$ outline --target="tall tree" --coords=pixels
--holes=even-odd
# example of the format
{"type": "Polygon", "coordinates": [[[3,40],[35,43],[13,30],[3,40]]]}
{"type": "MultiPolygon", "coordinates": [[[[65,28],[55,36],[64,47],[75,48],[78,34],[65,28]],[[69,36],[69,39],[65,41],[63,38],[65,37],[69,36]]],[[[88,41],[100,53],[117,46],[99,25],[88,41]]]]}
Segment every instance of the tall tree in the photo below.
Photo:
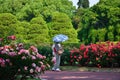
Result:
{"type": "Polygon", "coordinates": [[[78,8],[89,8],[89,0],[79,0],[77,4],[78,6],[78,8]]]}
{"type": "Polygon", "coordinates": [[[77,36],[77,32],[73,27],[71,21],[72,20],[68,17],[69,16],[63,13],[55,12],[52,14],[52,20],[51,24],[50,22],[51,26],[49,26],[51,38],[57,34],[64,34],[68,35],[69,39],[68,42],[78,42],[77,36]]]}
{"type": "Polygon", "coordinates": [[[79,30],[78,33],[78,37],[81,41],[85,41],[85,43],[101,41],[105,41],[109,40],[113,41],[113,40],[117,41],[120,40],[120,35],[119,31],[120,27],[120,13],[119,15],[120,9],[120,0],[100,0],[100,2],[92,7],[88,9],[84,9],[83,7],[82,13],[84,10],[84,12],[81,16],[81,8],[77,9],[76,16],[80,16],[76,18],[75,18],[74,22],[76,22],[78,30],[79,30]],[[77,22],[80,21],[79,23],[77,22]]]}
{"type": "Polygon", "coordinates": [[[0,15],[0,37],[5,37],[11,35],[13,35],[15,31],[15,27],[17,26],[11,26],[17,23],[17,20],[15,16],[10,13],[3,13],[1,14],[0,15]]]}
{"type": "Polygon", "coordinates": [[[28,35],[27,39],[28,37],[28,42],[32,42],[37,44],[41,43],[45,43],[49,42],[49,38],[48,31],[49,33],[47,25],[43,18],[41,17],[38,17],[34,18],[30,21],[31,25],[29,26],[29,30],[27,31],[29,31],[27,35],[28,35]]]}

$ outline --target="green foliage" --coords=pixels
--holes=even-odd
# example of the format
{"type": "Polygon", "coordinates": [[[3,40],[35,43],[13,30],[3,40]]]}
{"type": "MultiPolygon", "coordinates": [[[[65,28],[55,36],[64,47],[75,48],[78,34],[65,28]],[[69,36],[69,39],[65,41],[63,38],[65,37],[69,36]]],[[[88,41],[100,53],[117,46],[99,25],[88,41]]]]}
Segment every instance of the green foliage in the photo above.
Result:
{"type": "MultiPolygon", "coordinates": [[[[69,18],[72,18],[73,12],[75,9],[75,7],[73,6],[71,1],[65,0],[50,0],[52,1],[46,0],[34,0],[36,1],[30,0],[4,0],[0,0],[0,14],[1,12],[0,26],[3,31],[0,32],[1,33],[0,36],[8,36],[8,34],[12,34],[16,35],[17,39],[18,38],[20,39],[17,41],[21,42],[35,44],[39,44],[48,42],[52,42],[51,39],[54,36],[52,36],[48,33],[51,32],[51,28],[49,31],[48,26],[52,25],[50,24],[53,16],[54,15],[53,12],[61,12],[68,15],[66,20],[72,20],[69,18]]],[[[69,24],[71,28],[72,26],[73,25],[69,22],[63,24],[64,25],[66,25],[63,27],[69,28],[69,24]]],[[[74,30],[73,32],[74,34],[74,31],[76,36],[77,34],[74,30]]],[[[76,38],[75,43],[77,40],[77,36],[74,38],[76,38]]],[[[69,31],[71,32],[73,30],[69,30],[68,33],[69,31]]],[[[60,20],[63,20],[64,22],[64,18],[60,20]]],[[[59,24],[58,25],[61,25],[63,25],[61,24],[59,24]]],[[[56,26],[57,24],[55,25],[53,26],[56,26]]],[[[64,33],[66,32],[61,32],[64,33]]]]}
{"type": "Polygon", "coordinates": [[[70,55],[69,57],[70,53],[70,49],[66,48],[64,48],[64,51],[62,55],[61,56],[61,61],[60,65],[70,65],[70,55]]]}
{"type": "Polygon", "coordinates": [[[90,33],[88,37],[89,39],[89,43],[95,43],[97,40],[97,33],[98,35],[97,30],[93,29],[92,30],[91,28],[90,33]]]}
{"type": "Polygon", "coordinates": [[[73,27],[70,19],[67,15],[63,13],[55,12],[54,14],[53,12],[52,19],[50,29],[50,34],[51,38],[57,34],[64,34],[68,35],[69,39],[68,42],[78,42],[77,37],[77,33],[75,29],[73,27]]]}
{"type": "Polygon", "coordinates": [[[115,30],[115,35],[116,33],[115,40],[119,41],[120,39],[120,35],[119,37],[120,33],[120,24],[117,24],[115,30]]]}
{"type": "MultiPolygon", "coordinates": [[[[119,16],[120,8],[120,4],[119,6],[120,1],[118,0],[112,0],[114,1],[108,0],[100,0],[100,2],[96,5],[95,5],[92,7],[88,9],[77,9],[74,17],[73,18],[73,23],[74,27],[78,30],[78,37],[80,40],[81,41],[87,44],[89,44],[91,42],[96,43],[94,42],[100,41],[104,41],[109,40],[113,41],[114,40],[119,40],[119,38],[118,31],[114,30],[118,28],[118,30],[120,29],[116,26],[118,26],[120,21],[120,14],[119,16]],[[112,30],[111,30],[109,26],[112,26],[113,27],[112,30]],[[94,33],[95,31],[95,35],[94,33]]],[[[78,1],[82,3],[82,0],[80,0],[78,1]]]]}
{"type": "Polygon", "coordinates": [[[1,32],[0,37],[4,37],[3,36],[5,37],[9,35],[13,35],[14,34],[16,29],[15,26],[11,26],[14,25],[18,22],[15,16],[9,13],[4,13],[0,14],[0,34],[1,32]]]}
{"type": "Polygon", "coordinates": [[[100,29],[98,29],[97,32],[98,37],[97,35],[97,37],[98,41],[102,42],[105,41],[106,29],[104,28],[100,29]]]}
{"type": "Polygon", "coordinates": [[[44,21],[42,17],[36,17],[38,18],[33,18],[30,23],[32,24],[29,26],[28,39],[29,41],[35,43],[39,44],[40,43],[44,43],[49,42],[48,28],[45,21],[44,21]],[[32,35],[31,36],[31,34],[32,34],[32,35]]]}
{"type": "Polygon", "coordinates": [[[72,17],[73,13],[71,13],[74,9],[75,11],[75,7],[72,6],[72,2],[67,0],[56,0],[58,1],[54,0],[49,1],[51,0],[34,0],[36,1],[30,0],[8,0],[10,1],[6,0],[0,0],[0,6],[1,4],[0,9],[1,10],[0,13],[4,13],[8,12],[6,13],[11,13],[15,15],[16,15],[17,19],[20,19],[18,20],[22,21],[24,20],[29,21],[33,18],[40,15],[40,14],[44,16],[46,21],[48,18],[49,20],[49,16],[50,16],[52,12],[57,11],[65,13],[69,15],[69,17],[72,17]]]}
{"type": "Polygon", "coordinates": [[[107,39],[111,41],[114,41],[114,27],[113,26],[109,26],[108,29],[107,35],[107,39]]]}
{"type": "Polygon", "coordinates": [[[108,6],[119,7],[120,7],[120,1],[118,0],[111,0],[113,1],[109,0],[100,0],[100,2],[98,3],[103,4],[108,6]]]}
{"type": "MultiPolygon", "coordinates": [[[[16,35],[18,43],[19,42],[27,43],[27,38],[28,40],[27,35],[29,31],[29,26],[31,25],[27,22],[19,22],[16,27],[15,35],[16,35]]],[[[13,26],[14,26],[14,25],[13,24],[13,26]]]]}
{"type": "Polygon", "coordinates": [[[15,24],[17,21],[16,17],[13,15],[9,13],[3,13],[1,14],[0,15],[0,25],[7,26],[12,25],[10,24],[15,24]]]}
{"type": "Polygon", "coordinates": [[[77,4],[78,6],[78,8],[89,8],[89,0],[79,0],[77,4]]]}
{"type": "Polygon", "coordinates": [[[52,60],[52,55],[53,57],[52,53],[52,49],[50,45],[48,44],[46,45],[41,45],[43,46],[39,45],[37,46],[38,50],[39,53],[45,56],[46,56],[46,60],[50,65],[51,67],[53,64],[51,60],[52,60]]]}
{"type": "Polygon", "coordinates": [[[108,32],[108,34],[107,32],[108,40],[113,41],[114,41],[114,36],[112,32],[108,32]]]}
{"type": "Polygon", "coordinates": [[[0,37],[5,36],[6,38],[6,36],[14,34],[19,40],[17,41],[21,42],[34,44],[39,44],[47,42],[52,42],[52,37],[57,34],[61,34],[60,33],[68,35],[69,39],[67,42],[78,42],[80,41],[86,44],[88,44],[91,42],[96,43],[94,42],[101,41],[110,40],[114,40],[116,41],[120,39],[119,37],[120,33],[119,28],[120,16],[119,11],[120,13],[120,1],[118,0],[100,0],[100,2],[92,7],[91,8],[87,8],[89,7],[89,1],[87,0],[79,0],[78,4],[79,6],[79,8],[75,10],[75,8],[73,5],[72,1],[66,0],[34,0],[4,0],[0,0],[0,31],[0,37]],[[113,26],[114,27],[112,32],[109,31],[109,26],[113,26]],[[94,31],[97,35],[93,34],[94,31]],[[101,33],[104,31],[105,31],[105,33],[101,33]],[[72,20],[72,24],[71,22],[72,20]]]}

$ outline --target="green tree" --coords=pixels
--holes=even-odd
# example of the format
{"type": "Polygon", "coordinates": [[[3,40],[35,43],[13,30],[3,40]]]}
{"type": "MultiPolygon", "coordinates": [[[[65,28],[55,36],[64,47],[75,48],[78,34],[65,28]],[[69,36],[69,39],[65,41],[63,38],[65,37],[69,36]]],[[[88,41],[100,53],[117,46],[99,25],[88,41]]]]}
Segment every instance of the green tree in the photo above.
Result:
{"type": "Polygon", "coordinates": [[[89,43],[95,43],[97,41],[97,37],[98,33],[96,29],[90,29],[90,33],[89,31],[90,34],[88,36],[89,43]]]}
{"type": "Polygon", "coordinates": [[[114,41],[114,26],[109,26],[108,29],[107,36],[108,40],[113,41],[114,41]]]}
{"type": "MultiPolygon", "coordinates": [[[[91,31],[89,30],[96,28],[95,26],[91,26],[95,24],[96,24],[97,20],[96,16],[97,18],[98,15],[97,14],[93,12],[88,9],[85,9],[81,11],[84,11],[84,14],[83,12],[80,18],[80,21],[78,25],[78,39],[81,39],[79,40],[87,44],[89,41],[90,43],[90,39],[88,39],[89,35],[91,31]]],[[[79,14],[78,12],[77,14],[79,14]]],[[[94,41],[93,40],[93,42],[94,42],[94,41]]]]}
{"type": "Polygon", "coordinates": [[[77,4],[78,6],[78,8],[89,8],[89,0],[79,0],[77,4]]]}
{"type": "MultiPolygon", "coordinates": [[[[13,31],[8,30],[11,32],[10,33],[16,35],[19,39],[19,41],[25,42],[26,43],[30,42],[36,43],[49,42],[49,30],[47,26],[50,26],[50,24],[49,24],[52,20],[52,13],[58,11],[56,12],[61,12],[67,14],[71,19],[73,14],[75,7],[73,6],[71,1],[65,0],[34,0],[4,0],[0,0],[0,13],[11,13],[17,19],[15,20],[11,19],[11,20],[5,23],[2,20],[2,17],[1,20],[0,25],[1,29],[6,30],[4,29],[9,30],[7,28],[11,27],[13,28],[9,28],[13,31]],[[17,22],[17,23],[9,25],[10,24],[12,20],[17,22]],[[7,26],[5,27],[4,27],[3,23],[7,26]],[[40,18],[42,15],[42,19],[40,18]],[[11,29],[14,29],[14,32],[13,30],[11,29]]],[[[2,31],[1,33],[4,33],[7,31],[2,31]]],[[[10,34],[8,33],[6,33],[6,34],[10,34]]],[[[2,36],[4,34],[0,35],[2,36]]],[[[8,16],[7,14],[6,16],[8,16]]]]}
{"type": "Polygon", "coordinates": [[[98,40],[96,41],[104,42],[105,40],[106,32],[106,28],[101,28],[103,29],[98,29],[97,32],[97,36],[98,34],[97,38],[98,40]]]}
{"type": "Polygon", "coordinates": [[[17,24],[18,21],[17,20],[15,16],[9,13],[4,13],[0,14],[0,34],[1,32],[0,37],[4,37],[2,36],[6,37],[10,35],[13,35],[14,34],[16,29],[15,26],[10,26],[16,24],[17,24]]]}
{"type": "Polygon", "coordinates": [[[115,25],[114,26],[118,24],[119,24],[120,20],[118,19],[120,19],[119,15],[120,17],[119,11],[120,13],[120,1],[118,0],[111,0],[113,1],[109,0],[100,0],[100,2],[96,5],[91,8],[93,12],[98,14],[97,20],[98,18],[97,25],[97,26],[102,27],[107,27],[111,25],[115,25]]]}
{"type": "Polygon", "coordinates": [[[37,18],[33,18],[30,22],[31,24],[28,29],[30,29],[27,31],[29,31],[27,35],[28,35],[27,37],[28,39],[27,38],[28,42],[37,43],[35,44],[43,43],[48,43],[49,41],[49,36],[48,31],[49,31],[46,23],[43,19],[42,17],[35,17],[37,18]]]}
{"type": "MultiPolygon", "coordinates": [[[[28,36],[30,23],[24,21],[22,22],[18,22],[18,24],[16,26],[15,35],[16,35],[18,42],[29,43],[27,42],[28,40],[28,36]]],[[[11,26],[15,26],[16,25],[13,25],[11,26]]]]}
{"type": "Polygon", "coordinates": [[[78,32],[78,37],[80,40],[85,42],[85,43],[89,42],[87,43],[92,42],[89,40],[97,41],[101,40],[100,41],[110,40],[114,41],[112,40],[119,40],[118,33],[118,32],[119,31],[115,30],[111,32],[109,29],[109,26],[113,26],[113,29],[117,29],[120,21],[120,13],[119,15],[120,9],[120,1],[118,0],[112,0],[114,1],[108,0],[100,0],[100,2],[96,5],[95,5],[92,7],[88,9],[82,9],[84,10],[78,9],[76,10],[76,14],[74,19],[73,17],[74,21],[73,19],[74,23],[73,24],[75,25],[75,29],[77,26],[78,30],[77,28],[78,32]],[[95,29],[96,32],[96,29],[98,33],[97,38],[98,39],[94,38],[94,39],[91,37],[94,36],[91,32],[92,32],[91,29],[95,30],[93,29],[95,29]],[[106,34],[101,33],[103,32],[106,34]],[[82,16],[81,14],[82,12],[82,16]],[[77,17],[78,16],[80,17],[77,17]]]}
{"type": "Polygon", "coordinates": [[[120,9],[120,0],[100,0],[99,3],[100,4],[107,5],[108,6],[119,7],[120,9]]]}
{"type": "Polygon", "coordinates": [[[86,9],[80,8],[76,10],[72,19],[72,22],[75,29],[81,29],[81,25],[80,24],[82,20],[82,17],[85,13],[86,9]]]}
{"type": "Polygon", "coordinates": [[[54,12],[52,15],[52,22],[50,24],[52,25],[49,26],[50,30],[50,34],[51,38],[57,34],[64,34],[68,35],[69,39],[68,42],[78,42],[77,36],[77,32],[76,31],[73,27],[71,21],[71,20],[66,14],[57,12],[54,12]]]}
{"type": "Polygon", "coordinates": [[[0,6],[1,4],[0,9],[0,13],[11,13],[17,17],[20,21],[25,21],[23,20],[29,21],[33,18],[40,15],[40,14],[44,16],[46,18],[44,19],[49,21],[49,19],[51,12],[57,11],[65,13],[69,15],[69,17],[72,17],[73,13],[73,12],[75,9],[75,7],[73,6],[71,1],[67,0],[56,0],[58,1],[54,0],[3,0],[5,1],[1,0],[0,1],[0,6]]]}
{"type": "Polygon", "coordinates": [[[115,30],[115,39],[116,41],[120,41],[120,24],[117,24],[115,30]]]}

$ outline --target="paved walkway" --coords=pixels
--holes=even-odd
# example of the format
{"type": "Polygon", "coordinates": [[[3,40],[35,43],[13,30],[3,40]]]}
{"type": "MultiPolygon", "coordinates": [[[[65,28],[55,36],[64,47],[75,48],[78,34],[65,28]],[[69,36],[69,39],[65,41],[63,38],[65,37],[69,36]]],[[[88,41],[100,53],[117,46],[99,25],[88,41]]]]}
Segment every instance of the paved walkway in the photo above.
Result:
{"type": "Polygon", "coordinates": [[[64,71],[58,72],[50,71],[46,71],[45,74],[41,75],[41,78],[44,80],[120,80],[120,72],[87,72],[73,71],[64,71]]]}

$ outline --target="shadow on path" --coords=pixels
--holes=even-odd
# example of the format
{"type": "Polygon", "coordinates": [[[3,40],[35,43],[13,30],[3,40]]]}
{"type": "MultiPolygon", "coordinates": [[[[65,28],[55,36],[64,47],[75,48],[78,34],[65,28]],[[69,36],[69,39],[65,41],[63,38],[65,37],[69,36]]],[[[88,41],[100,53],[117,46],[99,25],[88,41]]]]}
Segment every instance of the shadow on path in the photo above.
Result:
{"type": "Polygon", "coordinates": [[[59,72],[51,71],[46,71],[45,74],[41,75],[41,78],[44,80],[120,80],[120,73],[118,72],[87,72],[73,71],[63,71],[59,72]]]}

